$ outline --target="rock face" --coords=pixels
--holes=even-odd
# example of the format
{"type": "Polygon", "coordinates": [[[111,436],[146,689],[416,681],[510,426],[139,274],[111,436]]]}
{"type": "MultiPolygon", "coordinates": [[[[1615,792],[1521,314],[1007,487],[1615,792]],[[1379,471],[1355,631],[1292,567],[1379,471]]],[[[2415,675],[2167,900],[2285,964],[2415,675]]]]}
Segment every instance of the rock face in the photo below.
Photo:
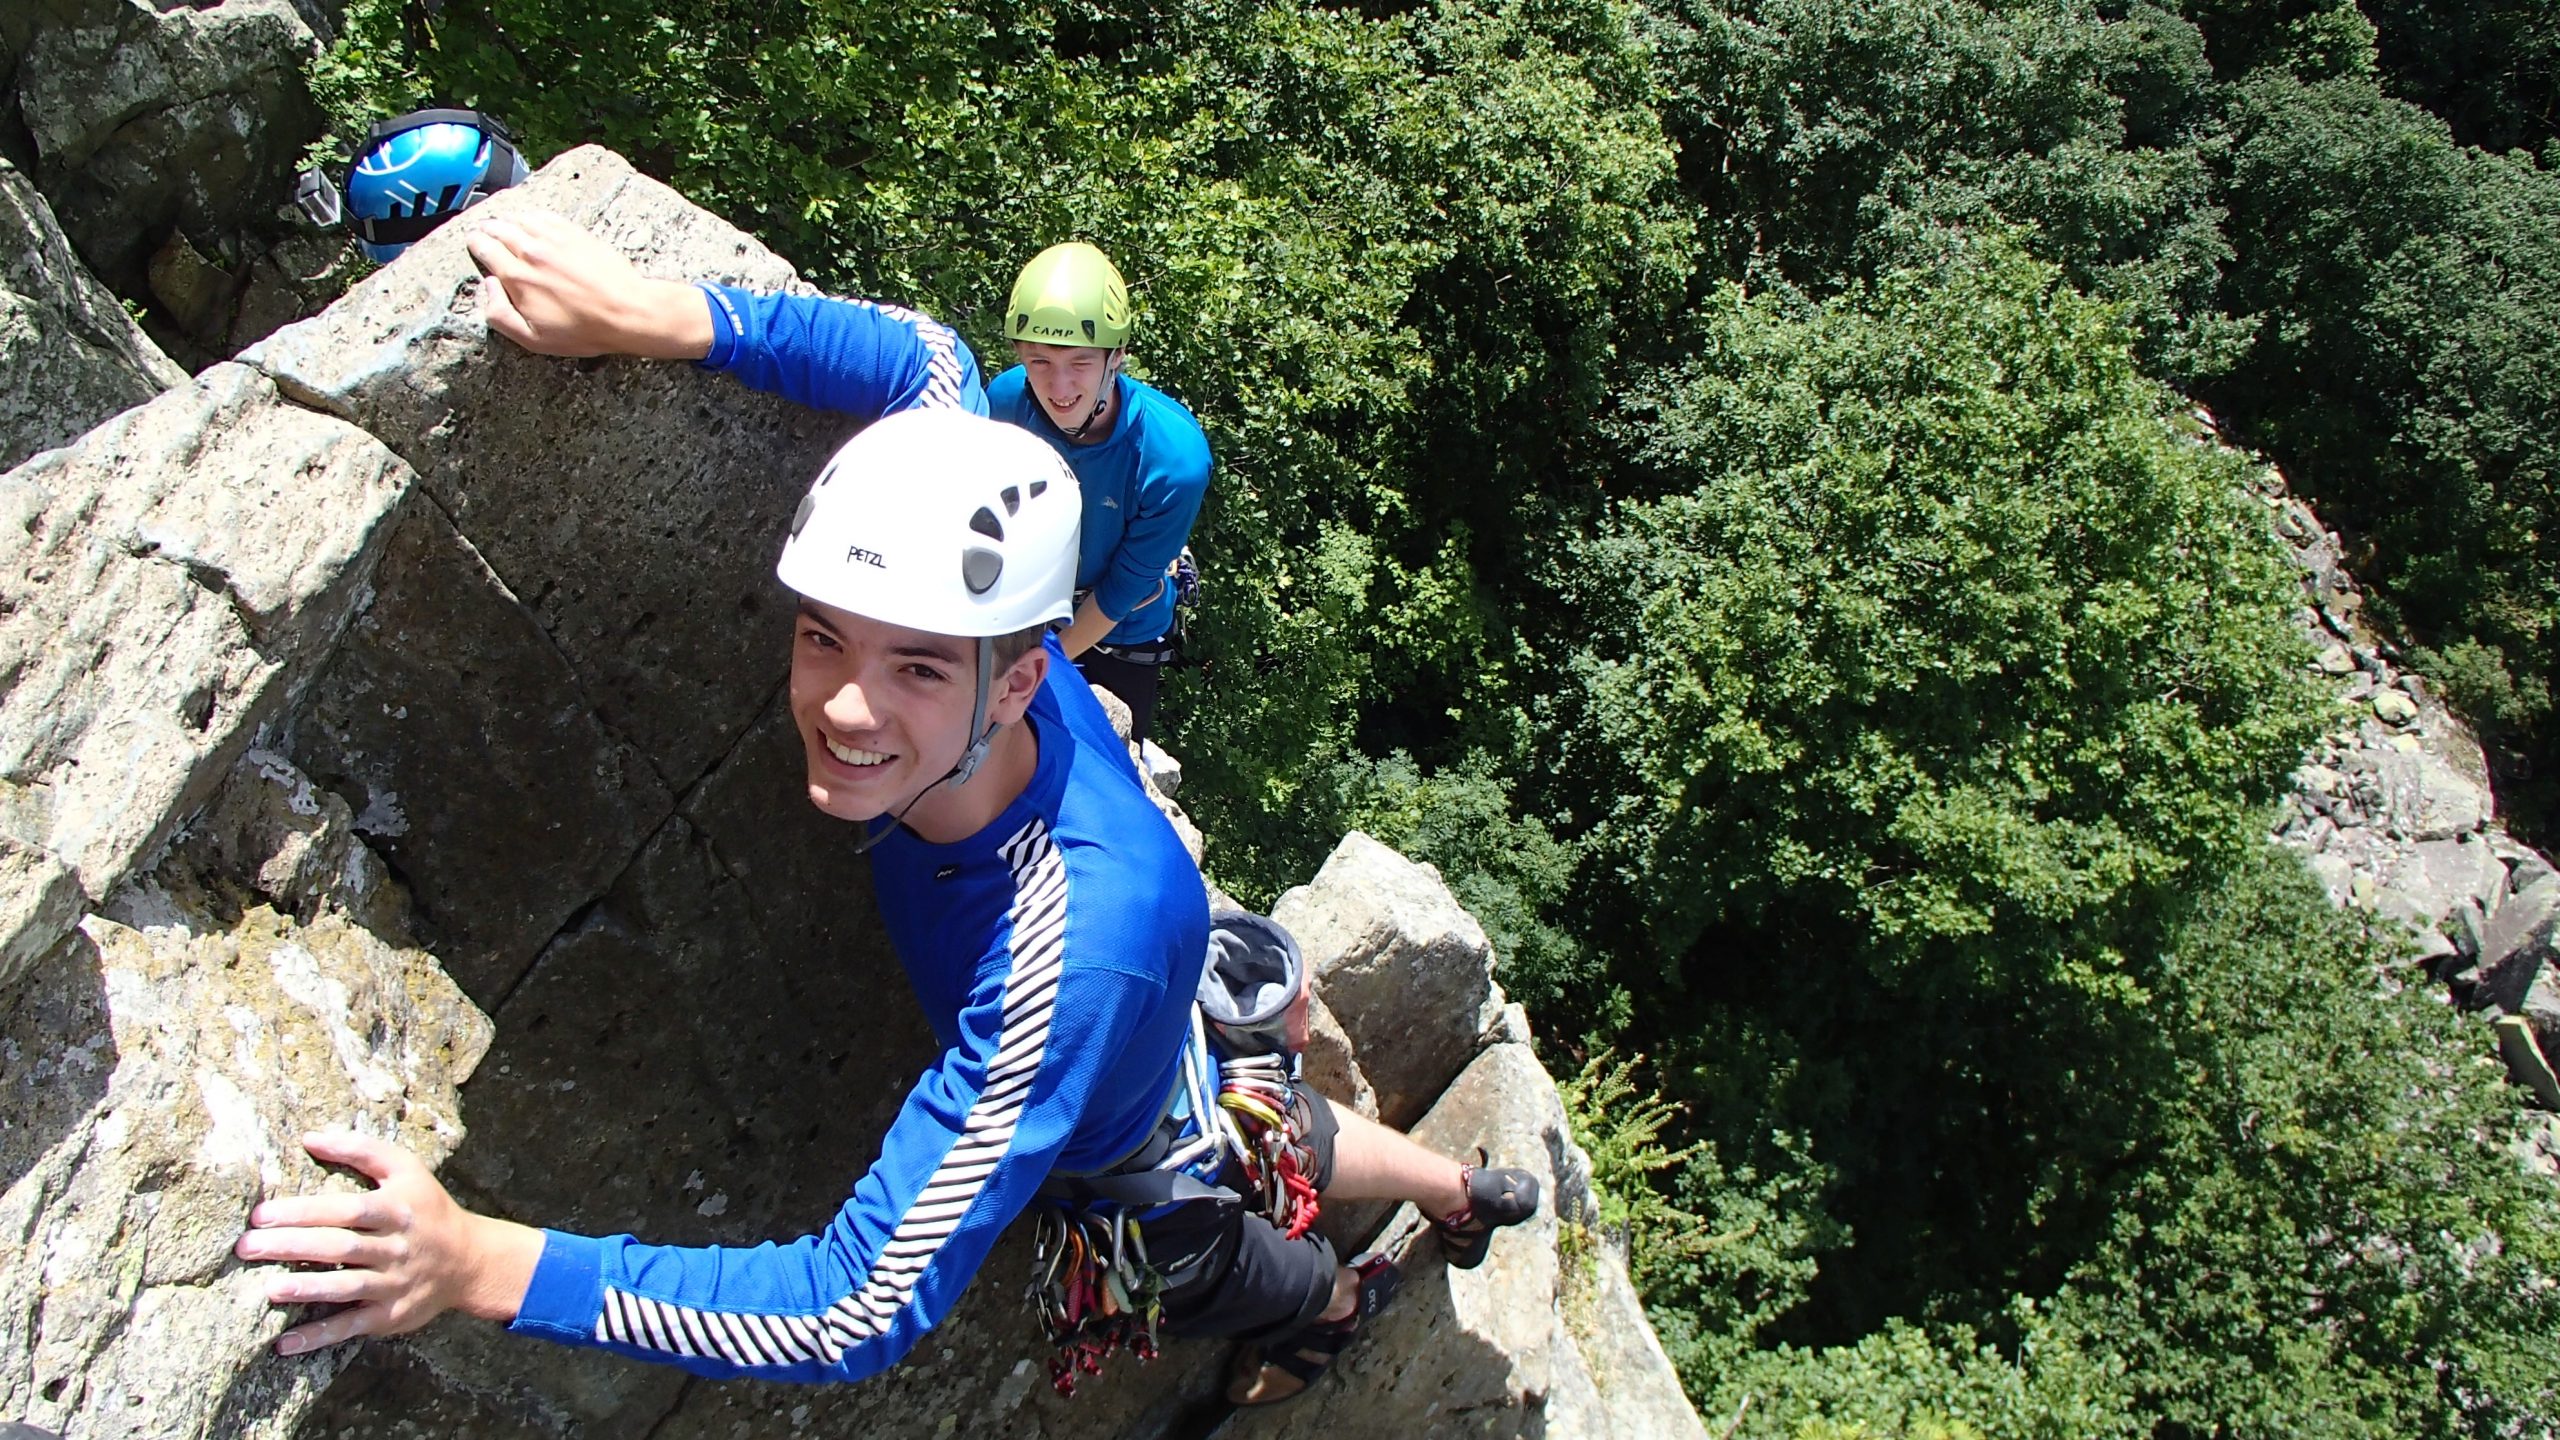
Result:
{"type": "Polygon", "coordinates": [[[409,489],[408,471],[390,452],[355,428],[282,401],[271,382],[245,367],[226,366],[0,478],[0,672],[12,677],[0,704],[0,813],[12,853],[0,906],[0,983],[21,971],[69,929],[64,876],[90,906],[102,901],[196,808],[326,656],[358,607],[366,576],[409,489]]]}
{"type": "Polygon", "coordinates": [[[0,471],[13,467],[34,453],[66,442],[100,422],[185,380],[185,374],[146,337],[118,301],[80,264],[34,185],[4,158],[0,158],[0,471]]]}
{"type": "MultiPolygon", "coordinates": [[[[873,913],[867,870],[800,794],[798,746],[780,699],[787,608],[768,566],[800,487],[850,427],[683,366],[537,360],[485,335],[460,232],[434,235],[323,314],[0,478],[9,564],[0,576],[0,1066],[0,1213],[26,1242],[0,1259],[0,1408],[84,1440],[102,1436],[1195,1435],[1223,1422],[1223,1345],[1177,1344],[1145,1368],[1123,1358],[1070,1402],[1050,1392],[1020,1293],[1028,1236],[1009,1235],[946,1324],[890,1376],[839,1390],[711,1383],[454,1319],[364,1353],[278,1361],[264,1347],[284,1325],[227,1250],[256,1197],[319,1182],[292,1137],[327,1124],[396,1135],[431,1158],[464,1201],[535,1223],[689,1243],[751,1243],[823,1224],[933,1050],[873,913]]],[[[1291,903],[1324,988],[1310,1070],[1349,1104],[1423,1122],[1445,1149],[1486,1144],[1572,1198],[1584,1173],[1516,1010],[1502,1007],[1482,934],[1430,872],[1357,835],[1291,903]]],[[[1633,1297],[1602,1253],[1563,1260],[1553,1217],[1501,1237],[1486,1268],[1449,1277],[1420,1242],[1402,1328],[1372,1337],[1360,1386],[1409,1371],[1414,1379],[1348,1433],[1695,1434],[1633,1297]]],[[[492,206],[543,205],[597,225],[660,274],[790,285],[780,261],[605,153],[576,151],[492,206]]],[[[1328,1223],[1354,1243],[1380,1218],[1347,1209],[1328,1223]]]]}
{"type": "Polygon", "coordinates": [[[180,845],[54,947],[0,1002],[0,1232],[19,1238],[0,1259],[0,1411],[75,1436],[283,1437],[349,1356],[286,1362],[263,1350],[280,1326],[264,1301],[261,1279],[228,1253],[254,1202],[277,1189],[354,1188],[324,1175],[290,1140],[309,1128],[352,1128],[398,1140],[435,1162],[461,1135],[456,1089],[488,1041],[489,1026],[425,953],[381,938],[397,928],[397,899],[354,841],[346,813],[273,754],[250,751],[180,845]]]}
{"type": "Polygon", "coordinates": [[[2296,618],[2318,653],[2312,668],[2335,684],[2339,722],[2297,772],[2295,794],[2276,828],[2276,838],[2302,855],[2336,904],[2368,912],[2407,936],[2411,957],[2429,963],[2459,1004],[2491,1013],[2497,1047],[2518,1085],[2544,1106],[2560,1106],[2560,1086],[2546,1057],[2560,1054],[2560,977],[2552,974],[2560,882],[2547,859],[2510,839],[2497,824],[2485,758],[2477,742],[2419,677],[2400,671],[2393,646],[2363,626],[2361,594],[2343,566],[2341,541],[2268,469],[2259,493],[2301,568],[2305,601],[2296,618]]]}
{"type": "Polygon", "coordinates": [[[314,0],[219,0],[206,4],[156,4],[143,0],[14,0],[0,24],[0,103],[15,133],[0,133],[0,149],[26,168],[54,209],[75,250],[113,291],[137,301],[156,301],[170,326],[162,336],[190,365],[222,358],[265,330],[325,303],[344,240],[305,233],[289,216],[293,173],[324,123],[303,79],[304,66],[336,29],[335,5],[314,0]]]}

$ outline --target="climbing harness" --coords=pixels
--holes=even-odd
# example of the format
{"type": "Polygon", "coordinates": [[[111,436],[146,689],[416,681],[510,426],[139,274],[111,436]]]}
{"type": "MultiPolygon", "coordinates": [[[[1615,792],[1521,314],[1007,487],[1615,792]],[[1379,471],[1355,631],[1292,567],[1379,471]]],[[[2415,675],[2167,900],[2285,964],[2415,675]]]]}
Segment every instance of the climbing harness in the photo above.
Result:
{"type": "MultiPolygon", "coordinates": [[[[1192,550],[1187,545],[1166,571],[1157,589],[1140,602],[1138,609],[1152,604],[1170,587],[1175,600],[1166,632],[1156,640],[1122,644],[1101,642],[1091,646],[1092,652],[1135,666],[1178,668],[1186,663],[1183,634],[1191,612],[1196,609],[1204,589],[1201,574],[1192,550]]],[[[1079,590],[1074,599],[1079,611],[1092,592],[1089,588],[1079,590]]]]}
{"type": "Polygon", "coordinates": [[[1073,1396],[1079,1376],[1098,1374],[1104,1357],[1123,1346],[1146,1362],[1157,1354],[1163,1295],[1194,1277],[1211,1257],[1206,1252],[1161,1263],[1146,1250],[1141,1223],[1180,1204],[1241,1204],[1241,1196],[1213,1183],[1236,1139],[1210,1097],[1217,1092],[1217,1062],[1195,1006],[1192,1025],[1158,1124],[1133,1154],[1097,1175],[1052,1173],[1040,1188],[1032,1285],[1027,1296],[1055,1353],[1048,1363],[1051,1382],[1062,1396],[1073,1396]]]}
{"type": "Polygon", "coordinates": [[[1211,942],[1177,1073],[1154,1131],[1131,1155],[1098,1174],[1052,1174],[1040,1188],[1030,1302],[1055,1353],[1047,1363],[1052,1385],[1063,1396],[1073,1397],[1080,1376],[1097,1375],[1107,1355],[1124,1347],[1146,1362],[1158,1354],[1163,1297],[1197,1276],[1215,1250],[1161,1262],[1147,1252],[1142,1224],[1183,1204],[1239,1205],[1265,1215],[1292,1240],[1302,1238],[1319,1218],[1314,1155],[1303,1139],[1310,1121],[1294,1088],[1306,1035],[1306,974],[1293,939],[1273,921],[1241,911],[1213,915],[1211,942]],[[1245,1188],[1219,1183],[1231,1166],[1245,1188]]]}
{"type": "Polygon", "coordinates": [[[1179,658],[1179,644],[1169,637],[1154,641],[1127,645],[1098,643],[1091,648],[1095,653],[1130,664],[1144,666],[1160,666],[1172,664],[1179,658]]]}

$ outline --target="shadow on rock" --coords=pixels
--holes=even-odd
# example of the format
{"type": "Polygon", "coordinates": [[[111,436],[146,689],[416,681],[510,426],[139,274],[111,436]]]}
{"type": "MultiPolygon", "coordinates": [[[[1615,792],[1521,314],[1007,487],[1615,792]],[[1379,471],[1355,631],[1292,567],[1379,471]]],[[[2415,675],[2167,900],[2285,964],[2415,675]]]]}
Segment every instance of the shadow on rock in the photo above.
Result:
{"type": "Polygon", "coordinates": [[[87,936],[75,932],[57,945],[17,986],[0,995],[0,1111],[10,1118],[0,1129],[0,1193],[9,1209],[16,1209],[18,1187],[40,1160],[61,1145],[104,1099],[118,1059],[110,1025],[105,980],[96,946],[87,936]]]}

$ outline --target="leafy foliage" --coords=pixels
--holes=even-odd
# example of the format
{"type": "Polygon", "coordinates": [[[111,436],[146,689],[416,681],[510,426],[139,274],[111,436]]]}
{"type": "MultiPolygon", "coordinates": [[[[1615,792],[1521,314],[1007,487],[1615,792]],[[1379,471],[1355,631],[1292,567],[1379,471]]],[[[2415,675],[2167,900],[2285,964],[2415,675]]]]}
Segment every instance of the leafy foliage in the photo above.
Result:
{"type": "Polygon", "coordinates": [[[2110,1240],[2076,1274],[2058,1314],[2090,1347],[2102,1342],[2120,1357],[2146,1409],[2188,1433],[2222,1424],[2248,1433],[2398,1436],[2521,1433],[2546,1428],[2560,1410],[2560,1382],[2547,1357],[2560,1326],[2560,1246],[2552,1187],[2522,1169],[2510,1148],[2520,1122],[2499,1065],[2416,972],[2392,969],[2393,940],[2328,911],[2291,857],[2270,854],[2212,897],[2179,938],[2160,1013],[2176,1054],[2176,1103],[2164,1105],[2155,1147],[2123,1187],[2110,1240]]]}
{"type": "Polygon", "coordinates": [[[1575,758],[1555,784],[1618,796],[1587,832],[1582,908],[1626,989],[1649,997],[1627,1032],[1662,1056],[1721,1153],[1776,1175],[1792,1167],[1759,1136],[1767,1127],[1854,1139],[1813,1148],[1829,1179],[1826,1211],[1856,1233],[1789,1332],[1808,1338],[1857,1333],[1911,1307],[2056,1282],[2103,1225],[2106,1178],[2138,1141],[2140,1116],[2109,1103],[2157,1063],[2146,1009],[2164,929],[2242,846],[2315,725],[2272,536],[2244,507],[2238,458],[2179,439],[2109,313],[1997,240],[1811,310],[1725,293],[1706,306],[1696,361],[1633,398],[1628,422],[1657,499],[1631,502],[1573,553],[1572,613],[1587,636],[1543,749],[1575,758]]]}
{"type": "Polygon", "coordinates": [[[2560,1332],[2560,1237],[2552,1187],[2519,1167],[2509,1147],[2518,1120],[2497,1067],[2438,998],[2389,967],[2390,942],[2329,911],[2292,857],[2271,851],[2234,870],[2171,940],[2152,1008],[2170,1059],[2149,1086],[2144,1141],[2115,1182],[2109,1232],[2051,1297],[2016,1296],[1993,1320],[2000,1344],[1965,1324],[1926,1329],[1896,1321],[1844,1348],[1766,1350],[1690,1376],[1712,1415],[1756,1397],[1744,1435],[1789,1436],[1811,1423],[1892,1429],[1939,1416],[1995,1437],[2132,1435],[2471,1436],[2541,1433],[2560,1407],[2560,1375],[2547,1357],[2560,1332]]]}
{"type": "Polygon", "coordinates": [[[2027,246],[2086,291],[2123,303],[2147,368],[2198,391],[2372,548],[2368,576],[2414,639],[2439,650],[2465,645],[2476,721],[2495,729],[2512,815],[2537,828],[2560,770],[2560,728],[2550,707],[2560,588],[2552,499],[2554,290],[2560,287],[2560,190],[2545,158],[2463,149],[2444,120],[2390,94],[2432,100],[2492,146],[2549,140],[2554,43],[2544,6],[2370,6],[2375,19],[2345,0],[2109,7],[1968,0],[1653,0],[1651,25],[1664,60],[1666,125],[1683,147],[1682,182],[1711,218],[1713,269],[1733,279],[1826,295],[1915,261],[1945,227],[2024,226],[2027,246]]]}
{"type": "Polygon", "coordinates": [[[2554,1423],[2553,1202],[2504,1153],[2508,1105],[2477,1043],[2255,838],[2313,720],[2284,620],[2295,595],[2232,455],[2179,437],[2167,383],[2196,394],[2316,495],[2428,669],[2492,740],[2511,814],[2560,774],[2553,708],[2560,232],[2546,0],[2469,7],[2334,0],[1407,0],[1334,8],[1285,0],[1081,0],[903,9],[863,0],[355,0],[314,85],[344,123],[431,100],[493,109],[537,155],[603,142],[770,243],[821,284],[928,307],[1001,360],[993,306],[1023,256],[1073,234],[1111,250],[1138,287],[1137,369],[1195,408],[1221,461],[1197,540],[1212,588],[1165,710],[1221,883],[1266,902],[1357,826],[1443,868],[1555,1049],[1590,1057],[1568,1090],[1661,1334],[1707,1414],[1771,1438],[2525,1434],[2554,1423]]]}
{"type": "Polygon", "coordinates": [[[1929,966],[1943,987],[2102,983],[2127,965],[2193,869],[2229,847],[2293,765],[2312,726],[2285,611],[2290,587],[2263,527],[2243,518],[2240,457],[2179,441],[2165,422],[2167,397],[2138,375],[2107,310],[2060,289],[2051,272],[1997,242],[1798,319],[1775,301],[1712,301],[1696,361],[1630,402],[1647,424],[1639,453],[1674,494],[1628,507],[1573,557],[1590,645],[1576,660],[1588,709],[1569,748],[1633,772],[1590,840],[1607,873],[1638,901],[1655,951],[1679,958],[1714,926],[1796,924],[1836,938],[1886,980],[1929,966]],[[1948,968],[1939,944],[1979,939],[1977,970],[1948,968]]]}
{"type": "Polygon", "coordinates": [[[2526,158],[2456,149],[2437,119],[2351,80],[2314,84],[2274,75],[2250,81],[2235,97],[2231,230],[2245,259],[2230,277],[2233,309],[2263,315],[2250,360],[2207,389],[2217,405],[2292,462],[2329,519],[2366,538],[2369,575],[2401,623],[2457,659],[2440,676],[2460,676],[2474,716],[2525,763],[2507,765],[2510,805],[2533,810],[2548,802],[2552,709],[2554,638],[2560,634],[2560,259],[2560,178],[2526,158]]]}

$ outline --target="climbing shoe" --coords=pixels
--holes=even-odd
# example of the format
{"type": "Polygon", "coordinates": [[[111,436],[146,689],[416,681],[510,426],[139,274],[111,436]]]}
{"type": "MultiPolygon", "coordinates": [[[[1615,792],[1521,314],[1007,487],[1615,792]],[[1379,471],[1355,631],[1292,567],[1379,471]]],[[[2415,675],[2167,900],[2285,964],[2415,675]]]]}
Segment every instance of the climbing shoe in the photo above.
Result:
{"type": "Polygon", "coordinates": [[[1473,1269],[1481,1264],[1489,1252],[1493,1230],[1520,1223],[1537,1213],[1540,1192],[1537,1176],[1518,1168],[1483,1168],[1488,1155],[1479,1147],[1479,1165],[1462,1167],[1462,1181],[1470,1201],[1465,1208],[1434,1222],[1447,1265],[1454,1269],[1473,1269]]]}
{"type": "Polygon", "coordinates": [[[1365,1324],[1376,1317],[1394,1297],[1401,1280],[1399,1269],[1385,1255],[1370,1253],[1355,1257],[1349,1264],[1359,1277],[1358,1299],[1352,1311],[1338,1320],[1316,1322],[1273,1342],[1245,1345],[1240,1352],[1227,1396],[1239,1409],[1277,1405],[1301,1396],[1328,1371],[1365,1324]]]}

